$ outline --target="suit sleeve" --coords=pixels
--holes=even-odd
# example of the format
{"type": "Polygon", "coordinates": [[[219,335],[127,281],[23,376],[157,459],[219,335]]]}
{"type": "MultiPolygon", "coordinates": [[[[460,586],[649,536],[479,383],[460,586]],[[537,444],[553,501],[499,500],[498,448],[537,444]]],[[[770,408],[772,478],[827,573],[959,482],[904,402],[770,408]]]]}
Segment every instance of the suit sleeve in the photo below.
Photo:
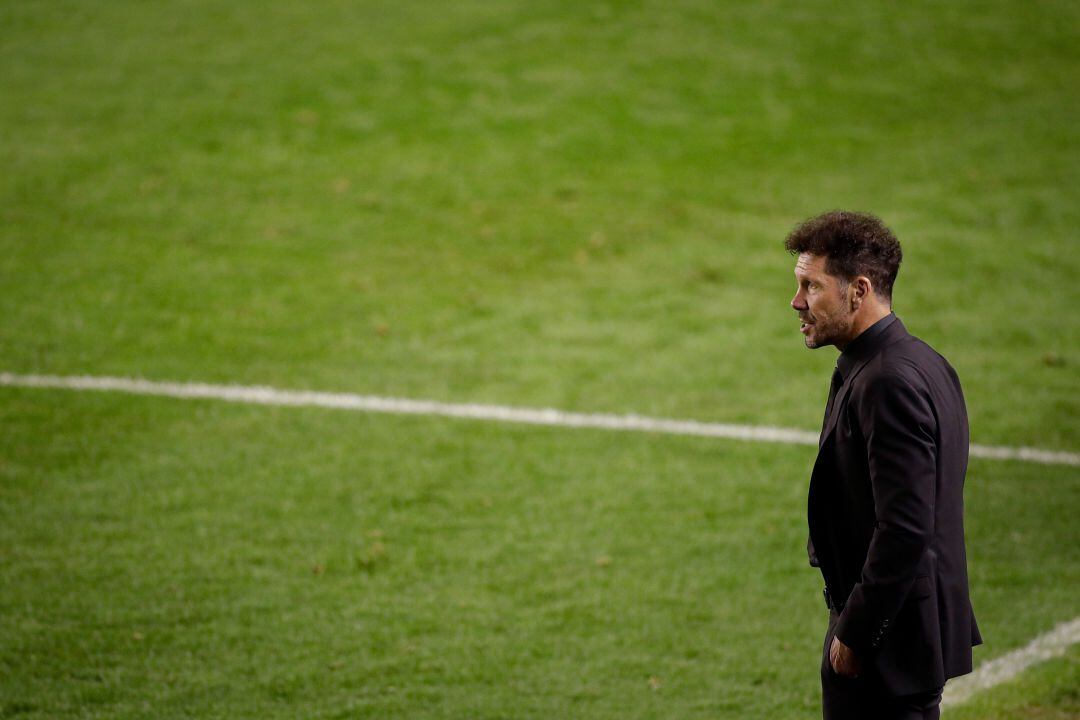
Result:
{"type": "Polygon", "coordinates": [[[867,390],[857,408],[859,423],[866,442],[875,514],[875,526],[859,582],[853,588],[838,621],[836,637],[857,652],[869,653],[879,646],[890,625],[902,606],[915,580],[918,566],[930,543],[934,528],[937,423],[926,390],[917,388],[905,377],[894,374],[880,377],[867,390]]]}

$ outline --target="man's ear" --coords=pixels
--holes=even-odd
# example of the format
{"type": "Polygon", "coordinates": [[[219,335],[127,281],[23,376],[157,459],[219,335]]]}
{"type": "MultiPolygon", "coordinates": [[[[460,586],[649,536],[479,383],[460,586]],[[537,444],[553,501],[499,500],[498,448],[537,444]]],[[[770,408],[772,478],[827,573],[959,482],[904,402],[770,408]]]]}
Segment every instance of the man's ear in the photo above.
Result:
{"type": "Polygon", "coordinates": [[[850,284],[851,290],[851,307],[852,311],[858,310],[863,301],[867,300],[869,296],[873,291],[872,284],[866,276],[859,276],[850,284]]]}

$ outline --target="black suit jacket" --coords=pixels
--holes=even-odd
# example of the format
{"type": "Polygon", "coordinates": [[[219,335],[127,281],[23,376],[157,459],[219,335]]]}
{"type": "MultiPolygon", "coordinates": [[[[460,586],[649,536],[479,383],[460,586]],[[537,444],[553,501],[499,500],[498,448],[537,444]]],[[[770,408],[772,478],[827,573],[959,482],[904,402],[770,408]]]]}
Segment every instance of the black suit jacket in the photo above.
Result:
{"type": "Polygon", "coordinates": [[[908,331],[892,314],[859,335],[841,354],[837,367],[842,379],[826,417],[810,485],[808,505],[810,563],[820,568],[833,609],[840,613],[835,634],[877,672],[891,694],[904,695],[942,687],[947,679],[971,671],[973,646],[982,643],[969,599],[963,524],[963,490],[969,443],[966,409],[958,376],[944,358],[908,331]]]}

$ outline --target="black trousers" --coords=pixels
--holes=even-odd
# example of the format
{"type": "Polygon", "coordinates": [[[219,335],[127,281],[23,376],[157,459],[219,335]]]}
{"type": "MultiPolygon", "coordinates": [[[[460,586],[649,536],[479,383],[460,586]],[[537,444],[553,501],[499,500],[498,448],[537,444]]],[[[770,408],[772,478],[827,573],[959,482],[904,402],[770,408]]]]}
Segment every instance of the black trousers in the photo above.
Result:
{"type": "Polygon", "coordinates": [[[940,704],[943,688],[928,692],[905,696],[891,696],[869,667],[855,679],[841,676],[834,671],[829,660],[829,651],[838,617],[836,613],[832,611],[824,643],[821,673],[824,720],[938,720],[940,716],[940,704]]]}

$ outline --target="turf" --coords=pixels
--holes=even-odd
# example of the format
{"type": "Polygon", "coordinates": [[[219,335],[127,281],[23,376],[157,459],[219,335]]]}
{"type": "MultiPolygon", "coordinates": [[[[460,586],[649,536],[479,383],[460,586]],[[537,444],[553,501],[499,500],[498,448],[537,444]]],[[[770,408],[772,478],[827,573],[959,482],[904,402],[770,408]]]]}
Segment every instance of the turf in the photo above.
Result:
{"type": "Polygon", "coordinates": [[[794,351],[791,262],[778,245],[795,221],[831,206],[873,209],[895,225],[909,257],[897,289],[897,312],[956,364],[968,386],[977,441],[1078,447],[1076,370],[1080,323],[1063,309],[1076,306],[1077,132],[1075,4],[864,5],[857,11],[771,4],[740,7],[688,2],[671,9],[644,4],[460,3],[453,10],[401,3],[231,4],[25,3],[5,5],[2,40],[4,211],[0,348],[9,369],[237,381],[814,426],[831,358],[794,351]]]}
{"type": "MultiPolygon", "coordinates": [[[[108,396],[7,390],[5,406],[4,525],[3,692],[9,705],[50,716],[262,716],[271,715],[407,717],[676,717],[816,716],[816,652],[825,626],[816,577],[802,555],[806,450],[694,439],[510,427],[492,424],[108,396]]],[[[1020,644],[1074,610],[1076,528],[1068,517],[1045,518],[1043,496],[1052,492],[1068,507],[1080,501],[1069,471],[980,462],[973,469],[969,498],[977,608],[995,651],[1020,644]]]]}
{"type": "MultiPolygon", "coordinates": [[[[0,7],[0,370],[245,383],[816,428],[834,353],[803,351],[788,301],[795,288],[781,239],[797,220],[832,206],[876,211],[899,232],[907,257],[895,292],[898,315],[954,363],[965,385],[975,442],[1080,449],[1080,295],[1074,233],[1080,219],[1074,3],[620,3],[23,2],[0,7]]],[[[0,646],[3,713],[33,717],[255,716],[490,717],[815,717],[819,583],[802,561],[808,449],[671,438],[5,389],[0,390],[0,646]]],[[[978,658],[997,656],[1077,613],[1077,469],[974,461],[969,479],[968,512],[974,600],[989,643],[978,658]]],[[[1067,713],[1069,698],[1042,681],[1019,685],[1067,713]]],[[[981,706],[990,718],[1018,698],[994,693],[981,706]]]]}
{"type": "Polygon", "coordinates": [[[1074,644],[1062,658],[1049,661],[1030,669],[1019,678],[989,690],[973,698],[962,706],[950,710],[947,716],[954,720],[1073,720],[1080,716],[1080,650],[1074,644]]]}

